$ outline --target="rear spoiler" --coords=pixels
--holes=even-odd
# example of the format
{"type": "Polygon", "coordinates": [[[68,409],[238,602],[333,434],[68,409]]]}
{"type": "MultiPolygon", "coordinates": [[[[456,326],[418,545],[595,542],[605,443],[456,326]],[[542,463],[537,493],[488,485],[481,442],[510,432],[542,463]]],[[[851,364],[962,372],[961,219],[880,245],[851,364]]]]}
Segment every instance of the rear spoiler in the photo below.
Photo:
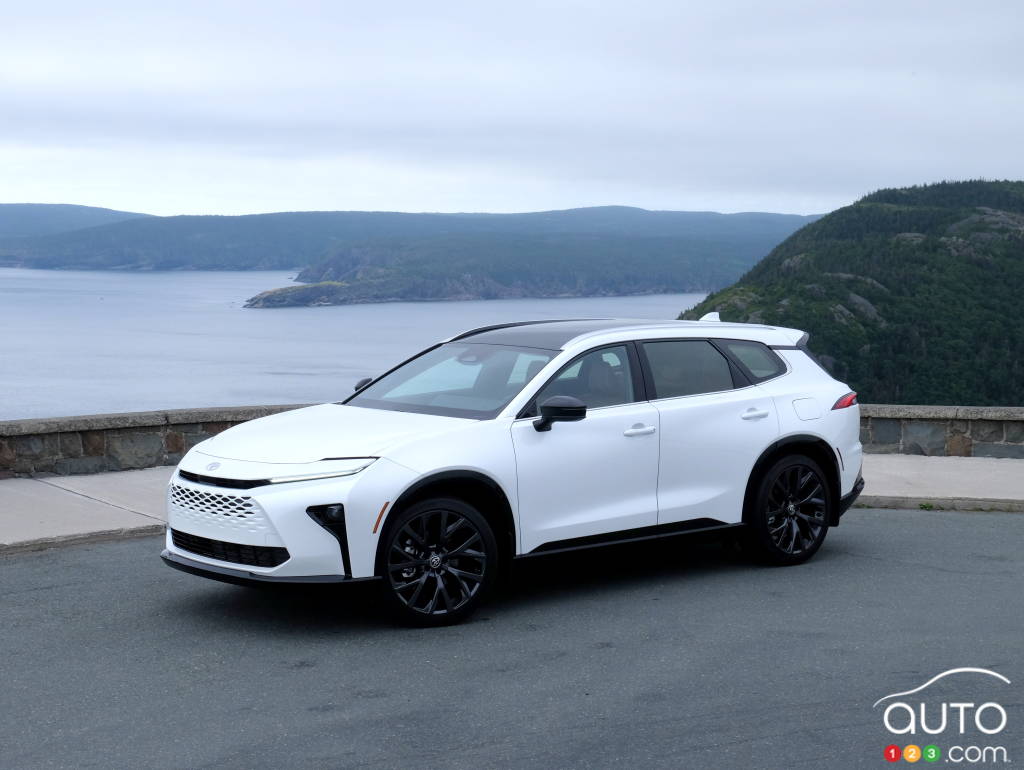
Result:
{"type": "MultiPolygon", "coordinates": [[[[805,349],[810,335],[800,330],[783,327],[773,327],[772,328],[789,341],[788,345],[769,346],[776,349],[805,349]]],[[[701,322],[721,323],[720,312],[710,312],[705,314],[698,319],[701,322]]]]}
{"type": "Polygon", "coordinates": [[[800,330],[781,327],[775,327],[775,329],[790,341],[790,345],[778,346],[772,346],[770,347],[785,349],[790,348],[805,349],[809,339],[809,334],[800,330]]]}

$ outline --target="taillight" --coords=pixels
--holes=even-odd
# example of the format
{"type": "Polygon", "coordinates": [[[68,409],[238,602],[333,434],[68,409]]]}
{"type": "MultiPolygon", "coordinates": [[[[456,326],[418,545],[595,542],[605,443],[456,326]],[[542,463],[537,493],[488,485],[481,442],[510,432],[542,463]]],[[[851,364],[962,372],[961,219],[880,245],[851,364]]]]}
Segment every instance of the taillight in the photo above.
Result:
{"type": "Polygon", "coordinates": [[[838,399],[832,408],[832,411],[849,407],[858,404],[856,392],[850,392],[838,399]]]}

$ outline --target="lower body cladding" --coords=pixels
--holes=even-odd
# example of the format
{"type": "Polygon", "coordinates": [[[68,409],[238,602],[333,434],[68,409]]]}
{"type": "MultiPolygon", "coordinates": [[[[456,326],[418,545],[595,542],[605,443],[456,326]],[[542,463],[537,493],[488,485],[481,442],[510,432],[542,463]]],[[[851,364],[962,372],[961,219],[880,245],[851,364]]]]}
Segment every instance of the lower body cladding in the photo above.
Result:
{"type": "Polygon", "coordinates": [[[838,505],[836,523],[837,525],[839,519],[850,509],[862,492],[865,486],[864,479],[858,474],[857,478],[851,491],[841,497],[838,505]]]}
{"type": "Polygon", "coordinates": [[[187,480],[176,473],[169,483],[167,499],[168,527],[163,558],[168,565],[181,570],[229,582],[334,582],[373,577],[378,537],[382,528],[377,521],[395,492],[411,481],[415,474],[382,458],[360,473],[346,477],[258,486],[246,490],[187,480]]]}

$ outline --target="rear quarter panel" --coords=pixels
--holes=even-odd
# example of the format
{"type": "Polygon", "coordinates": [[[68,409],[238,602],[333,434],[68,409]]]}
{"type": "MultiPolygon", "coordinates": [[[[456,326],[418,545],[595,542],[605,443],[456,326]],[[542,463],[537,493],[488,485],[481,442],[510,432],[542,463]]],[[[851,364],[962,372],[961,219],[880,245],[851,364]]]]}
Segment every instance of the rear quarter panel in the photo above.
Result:
{"type": "Polygon", "coordinates": [[[859,405],[837,410],[831,409],[837,400],[851,390],[847,385],[834,379],[801,350],[777,350],[778,354],[785,360],[790,370],[786,375],[761,384],[762,388],[770,393],[776,404],[780,426],[780,438],[802,434],[814,436],[827,442],[835,454],[840,472],[841,495],[846,495],[853,489],[862,467],[862,446],[860,440],[860,418],[859,405]]]}

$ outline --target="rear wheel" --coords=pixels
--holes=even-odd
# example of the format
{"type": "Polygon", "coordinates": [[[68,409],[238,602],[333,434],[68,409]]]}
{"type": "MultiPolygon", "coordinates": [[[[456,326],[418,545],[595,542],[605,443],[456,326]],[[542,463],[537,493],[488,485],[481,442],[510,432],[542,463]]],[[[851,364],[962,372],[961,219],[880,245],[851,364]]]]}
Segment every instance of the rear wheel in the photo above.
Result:
{"type": "Polygon", "coordinates": [[[827,533],[829,516],[835,503],[824,473],[815,460],[803,455],[795,455],[779,459],[762,475],[756,487],[747,519],[747,545],[754,555],[770,563],[781,565],[789,565],[801,563],[811,558],[821,546],[827,533]]]}
{"type": "Polygon", "coordinates": [[[392,609],[401,621],[415,625],[441,625],[459,622],[470,615],[479,605],[493,584],[498,566],[498,550],[493,532],[486,520],[475,508],[459,500],[447,498],[436,498],[417,503],[397,515],[386,530],[381,561],[384,592],[392,609]]]}

